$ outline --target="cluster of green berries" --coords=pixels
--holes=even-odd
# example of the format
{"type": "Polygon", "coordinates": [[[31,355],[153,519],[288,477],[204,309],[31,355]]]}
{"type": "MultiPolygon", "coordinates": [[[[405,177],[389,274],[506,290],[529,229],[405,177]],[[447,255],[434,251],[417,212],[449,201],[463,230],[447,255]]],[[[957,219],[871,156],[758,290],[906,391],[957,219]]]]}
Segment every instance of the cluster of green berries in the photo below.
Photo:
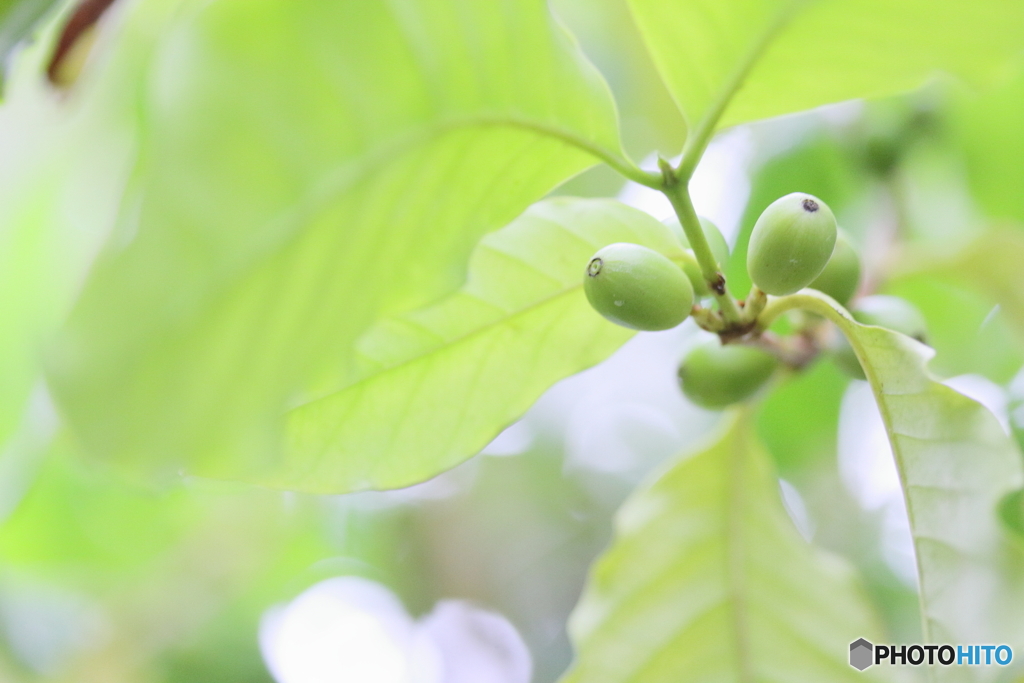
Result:
{"type": "MultiPolygon", "coordinates": [[[[834,214],[822,200],[804,193],[792,193],[774,201],[758,218],[750,236],[746,265],[753,284],[766,294],[785,296],[809,286],[829,296],[846,306],[858,289],[861,275],[860,257],[845,233],[838,228],[834,214]]],[[[616,243],[599,250],[589,261],[584,280],[585,294],[594,309],[611,321],[632,329],[653,331],[674,328],[689,316],[696,298],[713,294],[690,251],[689,258],[679,263],[654,250],[636,244],[616,243]]],[[[775,355],[756,346],[712,341],[692,349],[679,367],[680,388],[692,402],[707,408],[722,408],[749,398],[766,384],[781,364],[775,355]]],[[[923,341],[925,332],[924,318],[910,303],[892,296],[870,296],[859,299],[850,311],[859,322],[886,327],[923,341]]],[[[850,345],[842,338],[831,351],[836,364],[854,377],[864,379],[864,374],[850,345]]],[[[728,245],[712,222],[701,219],[702,230],[719,265],[728,259],[728,245]]],[[[685,247],[689,246],[678,221],[668,224],[685,247]]]]}

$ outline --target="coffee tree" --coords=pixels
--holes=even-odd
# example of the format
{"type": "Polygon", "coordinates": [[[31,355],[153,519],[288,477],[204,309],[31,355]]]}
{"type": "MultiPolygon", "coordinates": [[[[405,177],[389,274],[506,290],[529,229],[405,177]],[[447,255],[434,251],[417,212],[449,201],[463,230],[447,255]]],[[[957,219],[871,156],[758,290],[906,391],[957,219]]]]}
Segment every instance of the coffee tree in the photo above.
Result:
{"type": "MultiPolygon", "coordinates": [[[[625,152],[618,111],[643,108],[614,94],[555,9],[541,0],[348,2],[319,0],[121,0],[69,6],[27,2],[3,4],[9,60],[0,125],[0,438],[8,472],[37,472],[40,454],[58,444],[81,467],[157,488],[210,479],[311,495],[397,489],[425,482],[472,458],[558,381],[603,362],[638,332],[691,326],[704,340],[679,351],[678,384],[691,403],[722,413],[712,436],[697,435],[632,493],[617,513],[612,540],[593,566],[568,626],[575,654],[566,682],[858,680],[846,657],[852,641],[892,642],[878,604],[849,563],[799,536],[779,496],[778,477],[803,434],[834,436],[836,416],[820,424],[787,401],[793,390],[836,404],[845,383],[832,367],[870,385],[895,459],[915,553],[918,643],[1006,644],[1024,653],[1021,452],[1012,434],[989,408],[942,382],[949,375],[978,371],[1005,385],[1024,362],[1024,251],[1020,130],[1024,8],[1009,2],[628,0],[628,10],[643,45],[677,111],[666,128],[682,142],[639,165],[625,152]],[[736,209],[748,211],[731,250],[717,227],[696,210],[690,183],[718,132],[847,100],[893,97],[927,85],[940,101],[891,99],[853,126],[854,152],[828,141],[829,169],[870,178],[854,192],[827,192],[812,143],[802,142],[764,166],[750,199],[737,192],[736,209]],[[954,146],[976,224],[953,236],[910,225],[930,198],[899,191],[898,174],[920,162],[919,139],[954,146]],[[611,197],[624,182],[658,193],[674,213],[663,221],[611,197]],[[555,189],[584,172],[617,176],[605,196],[573,197],[555,189]],[[866,227],[881,205],[891,220],[880,229],[866,227]],[[40,423],[38,406],[52,401],[53,413],[40,423]]],[[[31,562],[30,538],[44,538],[46,512],[22,512],[34,478],[9,476],[25,484],[12,501],[6,552],[12,567],[31,562]]],[[[934,665],[914,669],[932,680],[1008,680],[1013,670],[934,665]]],[[[276,504],[261,499],[253,524],[274,527],[276,504]]],[[[875,667],[875,677],[902,681],[899,667],[875,667]]]]}

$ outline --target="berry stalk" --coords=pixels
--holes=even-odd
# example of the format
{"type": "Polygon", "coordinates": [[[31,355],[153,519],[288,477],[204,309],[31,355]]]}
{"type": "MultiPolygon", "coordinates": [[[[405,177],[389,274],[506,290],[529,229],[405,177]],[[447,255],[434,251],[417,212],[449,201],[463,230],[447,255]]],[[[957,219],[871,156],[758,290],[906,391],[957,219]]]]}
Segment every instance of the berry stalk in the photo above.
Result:
{"type": "Polygon", "coordinates": [[[723,318],[728,324],[739,324],[742,320],[742,314],[735,300],[728,290],[725,279],[707,241],[689,195],[687,186],[679,181],[669,163],[664,160],[658,160],[664,176],[664,181],[661,190],[673,206],[700,267],[702,274],[720,307],[723,318]]]}

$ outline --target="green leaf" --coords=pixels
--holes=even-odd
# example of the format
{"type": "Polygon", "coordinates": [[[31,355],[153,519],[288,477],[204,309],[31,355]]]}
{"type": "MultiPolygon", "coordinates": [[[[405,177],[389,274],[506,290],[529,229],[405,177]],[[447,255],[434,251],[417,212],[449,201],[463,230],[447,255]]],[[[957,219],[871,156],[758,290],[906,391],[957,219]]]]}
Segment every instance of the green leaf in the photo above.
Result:
{"type": "Polygon", "coordinates": [[[749,415],[730,413],[718,441],[700,453],[676,460],[650,485],[637,491],[618,513],[614,542],[592,571],[587,588],[569,624],[577,650],[577,661],[564,680],[573,683],[799,680],[859,681],[866,675],[848,666],[848,645],[859,637],[874,638],[880,630],[850,569],[838,559],[812,547],[800,537],[783,508],[769,456],[756,441],[749,415]]]}
{"type": "Polygon", "coordinates": [[[362,371],[346,389],[291,411],[288,418],[288,445],[279,470],[264,483],[291,489],[332,492],[371,488],[396,488],[423,481],[475,454],[557,381],[605,359],[634,333],[608,322],[591,309],[582,291],[584,266],[596,250],[614,242],[639,243],[671,256],[682,256],[682,249],[665,226],[646,214],[611,200],[553,199],[534,205],[507,227],[485,237],[470,257],[468,283],[458,292],[435,305],[379,323],[359,341],[362,371]]]}
{"type": "Polygon", "coordinates": [[[1006,493],[1020,486],[1023,478],[1019,453],[995,417],[987,408],[933,379],[926,368],[931,349],[903,335],[882,328],[857,324],[835,302],[811,290],[794,296],[791,302],[831,318],[849,339],[870,382],[889,436],[903,488],[917,558],[924,643],[1000,642],[1018,646],[1024,644],[1024,631],[1020,624],[1024,578],[1022,549],[1011,543],[1000,524],[996,506],[1006,493]]]}
{"type": "Polygon", "coordinates": [[[910,0],[895,2],[884,0],[631,0],[632,10],[662,76],[691,126],[733,98],[718,127],[795,112],[846,99],[880,96],[914,88],[941,69],[971,80],[992,79],[997,68],[1019,51],[1024,35],[1024,5],[1003,0],[981,0],[968,5],[956,1],[910,0]]]}
{"type": "Polygon", "coordinates": [[[49,353],[49,376],[64,413],[89,451],[134,468],[177,471],[179,467],[216,477],[255,476],[277,468],[285,410],[338,390],[358,376],[354,343],[377,319],[418,308],[456,289],[464,279],[466,257],[481,235],[506,224],[555,185],[602,158],[619,158],[614,108],[605,84],[539,0],[480,3],[403,0],[389,3],[255,0],[243,3],[187,3],[179,21],[164,31],[140,106],[145,124],[134,189],[125,199],[121,240],[111,244],[95,265],[68,323],[49,353]]]}

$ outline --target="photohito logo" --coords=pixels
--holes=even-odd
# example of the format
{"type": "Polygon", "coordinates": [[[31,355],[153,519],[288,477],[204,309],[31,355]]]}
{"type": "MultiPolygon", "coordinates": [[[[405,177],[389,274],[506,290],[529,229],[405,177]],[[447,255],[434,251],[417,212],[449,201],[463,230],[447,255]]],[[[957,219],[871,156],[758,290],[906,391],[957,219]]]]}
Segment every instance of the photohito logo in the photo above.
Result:
{"type": "Polygon", "coordinates": [[[875,645],[863,638],[860,638],[849,645],[849,664],[861,672],[874,664],[905,665],[938,664],[947,666],[955,664],[959,666],[972,666],[1007,665],[1012,661],[1013,655],[1012,649],[1006,645],[922,645],[875,645]]]}

